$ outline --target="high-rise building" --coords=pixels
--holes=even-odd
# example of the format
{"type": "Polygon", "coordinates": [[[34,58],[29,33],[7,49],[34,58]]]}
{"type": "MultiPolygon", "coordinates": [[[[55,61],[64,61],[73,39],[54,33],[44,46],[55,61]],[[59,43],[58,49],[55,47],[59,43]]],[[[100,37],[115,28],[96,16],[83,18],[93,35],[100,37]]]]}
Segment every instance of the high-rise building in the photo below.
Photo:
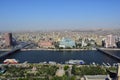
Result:
{"type": "Polygon", "coordinates": [[[105,46],[106,48],[111,47],[116,47],[115,38],[113,35],[107,35],[106,38],[105,42],[105,46]]]}
{"type": "Polygon", "coordinates": [[[12,46],[12,33],[5,33],[4,36],[6,46],[8,47],[12,46]]]}

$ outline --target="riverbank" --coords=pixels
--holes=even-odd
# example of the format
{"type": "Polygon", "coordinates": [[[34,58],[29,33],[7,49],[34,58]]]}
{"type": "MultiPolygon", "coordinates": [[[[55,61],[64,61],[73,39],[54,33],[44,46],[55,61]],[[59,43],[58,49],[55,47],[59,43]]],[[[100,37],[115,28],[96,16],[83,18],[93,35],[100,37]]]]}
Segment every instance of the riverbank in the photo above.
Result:
{"type": "MultiPolygon", "coordinates": [[[[21,49],[21,51],[27,51],[34,50],[32,51],[37,50],[42,50],[55,51],[88,51],[89,49],[54,49],[41,48],[37,48],[35,49],[21,49]]],[[[99,49],[106,50],[120,50],[120,48],[101,48],[99,49]]],[[[12,49],[0,49],[0,51],[10,51],[12,49]]],[[[90,50],[96,50],[95,47],[94,49],[90,49],[90,50]]]]}
{"type": "Polygon", "coordinates": [[[100,48],[98,49],[105,50],[114,50],[112,51],[116,50],[120,50],[120,48],[100,48]]]}
{"type": "Polygon", "coordinates": [[[11,51],[11,49],[0,49],[0,51],[11,51]]]}
{"type": "MultiPolygon", "coordinates": [[[[86,50],[87,52],[87,49],[48,49],[44,48],[40,48],[38,49],[21,49],[21,51],[27,51],[34,50],[32,51],[37,50],[42,50],[55,51],[81,51],[86,50]]],[[[96,50],[95,48],[94,50],[96,50]]]]}

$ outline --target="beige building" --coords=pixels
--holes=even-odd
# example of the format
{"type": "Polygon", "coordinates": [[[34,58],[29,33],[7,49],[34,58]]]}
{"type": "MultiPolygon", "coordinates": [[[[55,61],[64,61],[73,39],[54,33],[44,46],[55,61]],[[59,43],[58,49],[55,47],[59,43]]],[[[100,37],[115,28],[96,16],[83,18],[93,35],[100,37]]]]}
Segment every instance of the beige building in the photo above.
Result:
{"type": "Polygon", "coordinates": [[[62,69],[58,69],[56,72],[56,76],[62,77],[61,76],[65,75],[65,71],[62,69]]]}
{"type": "Polygon", "coordinates": [[[115,38],[113,35],[107,35],[105,41],[105,46],[106,48],[111,47],[116,47],[115,38]]]}
{"type": "Polygon", "coordinates": [[[86,75],[80,80],[113,80],[107,75],[86,75]]]}

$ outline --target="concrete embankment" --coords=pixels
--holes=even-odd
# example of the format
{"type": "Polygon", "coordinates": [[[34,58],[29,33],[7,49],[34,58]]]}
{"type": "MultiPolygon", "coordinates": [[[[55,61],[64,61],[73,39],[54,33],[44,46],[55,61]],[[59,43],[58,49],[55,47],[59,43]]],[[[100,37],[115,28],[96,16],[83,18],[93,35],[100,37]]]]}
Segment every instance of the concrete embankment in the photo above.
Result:
{"type": "Polygon", "coordinates": [[[105,50],[112,51],[110,50],[115,51],[119,51],[120,49],[120,48],[100,48],[98,49],[105,50]]]}
{"type": "MultiPolygon", "coordinates": [[[[39,48],[37,49],[21,49],[21,51],[25,51],[36,50],[44,50],[47,51],[45,50],[52,51],[88,51],[88,49],[51,49],[43,48],[39,48]]],[[[94,50],[96,50],[95,48],[94,50]]]]}
{"type": "Polygon", "coordinates": [[[0,49],[0,51],[11,51],[11,49],[0,49]]]}
{"type": "Polygon", "coordinates": [[[97,50],[105,54],[114,58],[118,60],[120,60],[120,57],[110,53],[108,50],[111,50],[109,49],[97,48],[96,47],[97,50]]]}

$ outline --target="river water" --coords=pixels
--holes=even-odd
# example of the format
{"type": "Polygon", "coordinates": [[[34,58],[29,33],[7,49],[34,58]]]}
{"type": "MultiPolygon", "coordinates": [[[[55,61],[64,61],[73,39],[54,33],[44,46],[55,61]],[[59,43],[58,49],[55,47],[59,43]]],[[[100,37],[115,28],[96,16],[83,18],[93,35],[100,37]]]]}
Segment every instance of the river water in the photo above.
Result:
{"type": "MultiPolygon", "coordinates": [[[[9,58],[13,58],[19,60],[20,63],[22,63],[26,61],[28,61],[30,63],[37,63],[47,61],[45,62],[54,61],[58,63],[64,63],[64,62],[72,59],[74,60],[78,59],[76,60],[84,60],[86,64],[90,64],[94,62],[98,64],[102,64],[103,62],[105,63],[109,63],[111,64],[120,62],[118,60],[114,59],[111,57],[104,54],[100,52],[95,50],[79,51],[49,51],[45,50],[47,51],[41,50],[32,50],[30,51],[23,51],[17,52],[11,55],[6,56],[6,57],[1,59],[0,62],[1,64],[5,59],[9,58]]],[[[115,53],[115,54],[118,54],[120,51],[116,52],[115,53]]],[[[113,54],[114,52],[113,50],[112,52],[113,54]]],[[[0,53],[2,53],[1,50],[0,53]]]]}

